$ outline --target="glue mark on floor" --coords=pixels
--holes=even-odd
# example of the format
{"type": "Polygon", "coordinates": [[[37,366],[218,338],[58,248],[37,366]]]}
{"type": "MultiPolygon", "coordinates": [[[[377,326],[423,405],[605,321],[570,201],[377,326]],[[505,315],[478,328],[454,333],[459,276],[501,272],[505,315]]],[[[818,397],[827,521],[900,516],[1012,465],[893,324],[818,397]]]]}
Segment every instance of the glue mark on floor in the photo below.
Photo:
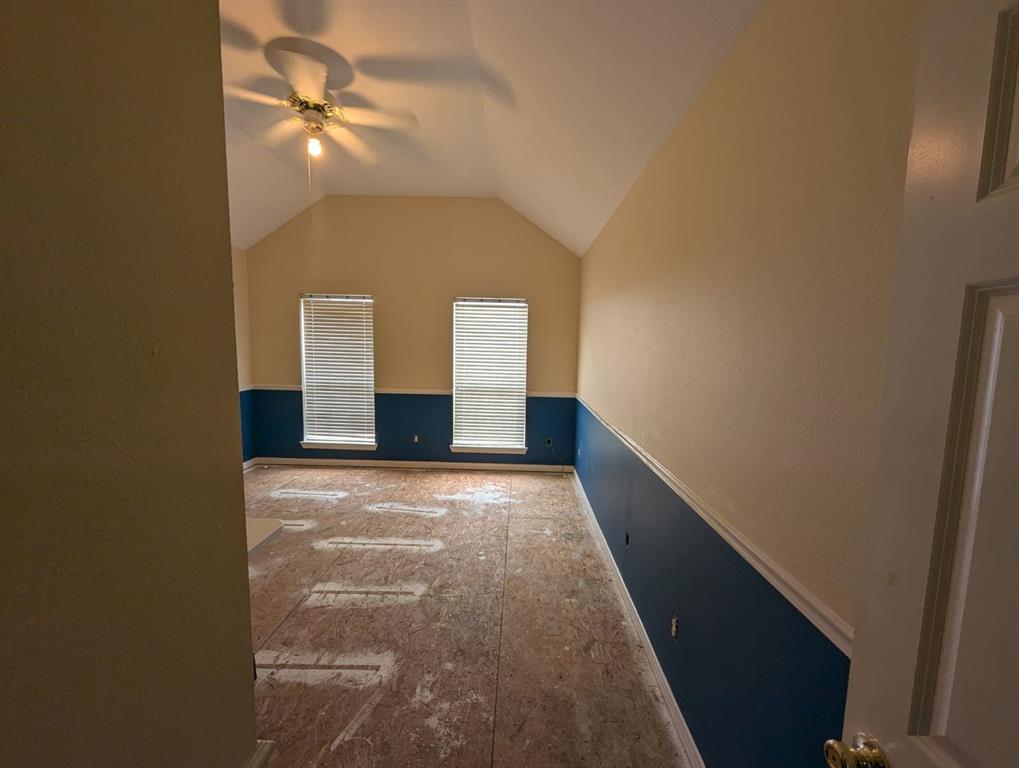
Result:
{"type": "Polygon", "coordinates": [[[482,506],[507,503],[510,499],[502,488],[493,484],[488,484],[480,488],[470,488],[453,494],[435,494],[435,498],[441,501],[461,501],[482,506]]]}
{"type": "Polygon", "coordinates": [[[430,517],[439,517],[445,515],[449,510],[444,507],[425,507],[408,505],[398,502],[381,502],[366,506],[365,509],[372,512],[385,512],[405,514],[430,517]]]}
{"type": "Polygon", "coordinates": [[[436,553],[445,547],[442,541],[433,539],[372,538],[361,538],[334,537],[318,541],[313,544],[313,548],[330,550],[339,549],[365,549],[370,550],[393,551],[401,549],[426,553],[436,553]]]}
{"type": "Polygon", "coordinates": [[[267,684],[295,683],[312,685],[325,684],[359,687],[383,683],[390,679],[397,667],[395,655],[391,652],[378,653],[368,652],[341,655],[327,652],[310,652],[268,651],[262,650],[255,655],[255,663],[258,680],[267,684]]]}
{"type": "Polygon", "coordinates": [[[271,496],[275,498],[284,499],[304,498],[309,499],[338,500],[346,497],[350,494],[346,491],[309,490],[303,489],[280,489],[272,492],[271,496]]]}
{"type": "Polygon", "coordinates": [[[426,591],[425,584],[406,584],[375,586],[363,586],[331,582],[323,582],[312,587],[306,605],[312,607],[372,607],[401,604],[417,601],[426,591]]]}
{"type": "Polygon", "coordinates": [[[286,531],[293,532],[306,531],[318,527],[318,521],[307,519],[302,519],[300,520],[282,520],[283,527],[286,531]]]}

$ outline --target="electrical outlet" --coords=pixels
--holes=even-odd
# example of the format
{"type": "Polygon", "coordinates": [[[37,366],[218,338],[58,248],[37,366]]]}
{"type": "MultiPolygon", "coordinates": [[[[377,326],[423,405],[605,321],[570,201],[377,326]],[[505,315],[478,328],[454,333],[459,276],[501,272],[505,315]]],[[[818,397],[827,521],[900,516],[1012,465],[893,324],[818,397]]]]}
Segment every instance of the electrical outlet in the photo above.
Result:
{"type": "Polygon", "coordinates": [[[414,434],[412,439],[413,443],[417,444],[418,443],[420,442],[420,437],[418,434],[414,434]]]}
{"type": "Polygon", "coordinates": [[[545,440],[545,445],[551,447],[553,444],[552,438],[550,437],[546,437],[545,440]]]}
{"type": "Polygon", "coordinates": [[[678,619],[674,612],[671,618],[670,631],[671,636],[673,640],[678,640],[678,619]]]}

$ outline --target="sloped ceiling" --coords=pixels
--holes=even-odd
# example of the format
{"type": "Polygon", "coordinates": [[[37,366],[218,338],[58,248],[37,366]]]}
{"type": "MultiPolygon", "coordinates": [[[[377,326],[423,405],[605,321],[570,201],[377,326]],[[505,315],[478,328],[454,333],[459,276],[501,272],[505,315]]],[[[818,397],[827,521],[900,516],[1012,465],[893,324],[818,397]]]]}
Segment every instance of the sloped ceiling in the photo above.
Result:
{"type": "Polygon", "coordinates": [[[756,8],[759,0],[407,0],[364,2],[336,0],[221,0],[224,82],[283,98],[289,95],[287,83],[272,64],[275,49],[300,50],[328,64],[327,85],[343,105],[411,110],[420,126],[406,130],[353,129],[379,155],[378,165],[364,166],[329,141],[322,156],[313,160],[311,188],[303,134],[275,141],[271,128],[288,115],[287,110],[225,98],[232,235],[235,246],[247,248],[325,194],[499,197],[578,255],[582,255],[724,57],[756,8]]]}

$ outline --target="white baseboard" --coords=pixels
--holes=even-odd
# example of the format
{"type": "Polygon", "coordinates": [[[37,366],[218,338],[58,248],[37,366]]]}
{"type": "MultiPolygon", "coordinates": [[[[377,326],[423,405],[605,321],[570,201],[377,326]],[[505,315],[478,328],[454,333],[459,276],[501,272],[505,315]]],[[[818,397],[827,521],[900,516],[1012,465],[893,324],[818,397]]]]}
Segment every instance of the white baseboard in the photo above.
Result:
{"type": "Polygon", "coordinates": [[[422,461],[339,459],[291,458],[257,457],[243,464],[245,469],[258,465],[366,467],[408,469],[438,469],[535,472],[544,472],[561,474],[573,472],[573,465],[518,464],[487,462],[422,461]]]}
{"type": "Polygon", "coordinates": [[[245,764],[244,768],[265,768],[268,764],[270,758],[275,746],[275,742],[268,740],[257,740],[255,749],[249,761],[245,764]]]}
{"type": "Polygon", "coordinates": [[[631,597],[588,499],[578,475],[574,473],[573,480],[575,491],[583,506],[587,523],[604,556],[611,565],[614,579],[622,595],[631,623],[635,628],[644,647],[656,681],[678,740],[691,768],[706,768],[703,760],[675,699],[670,686],[654,650],[648,635],[631,597]]]}
{"type": "Polygon", "coordinates": [[[253,458],[246,461],[242,462],[242,470],[246,471],[254,466],[257,460],[257,459],[253,458]]]}
{"type": "Polygon", "coordinates": [[[578,395],[578,400],[593,416],[625,445],[731,546],[845,655],[851,657],[853,637],[853,627],[836,614],[832,609],[719,515],[694,491],[675,476],[634,440],[611,425],[578,395]]]}

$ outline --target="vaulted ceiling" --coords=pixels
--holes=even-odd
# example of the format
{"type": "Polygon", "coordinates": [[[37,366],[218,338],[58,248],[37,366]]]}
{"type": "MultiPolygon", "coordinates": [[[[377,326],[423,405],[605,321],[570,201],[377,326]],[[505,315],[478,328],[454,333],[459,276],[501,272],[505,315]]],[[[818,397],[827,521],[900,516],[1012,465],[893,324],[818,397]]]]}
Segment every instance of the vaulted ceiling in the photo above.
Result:
{"type": "Polygon", "coordinates": [[[289,115],[287,109],[225,97],[231,224],[234,245],[246,249],[325,194],[468,196],[499,197],[575,253],[582,255],[729,50],[759,0],[377,0],[370,2],[335,0],[221,0],[223,82],[285,100],[291,91],[279,65],[279,51],[299,51],[327,65],[327,86],[343,105],[411,111],[418,118],[417,128],[350,128],[378,156],[376,165],[363,165],[336,143],[325,142],[323,155],[311,161],[311,188],[303,133],[281,135],[277,125],[289,115]]]}

